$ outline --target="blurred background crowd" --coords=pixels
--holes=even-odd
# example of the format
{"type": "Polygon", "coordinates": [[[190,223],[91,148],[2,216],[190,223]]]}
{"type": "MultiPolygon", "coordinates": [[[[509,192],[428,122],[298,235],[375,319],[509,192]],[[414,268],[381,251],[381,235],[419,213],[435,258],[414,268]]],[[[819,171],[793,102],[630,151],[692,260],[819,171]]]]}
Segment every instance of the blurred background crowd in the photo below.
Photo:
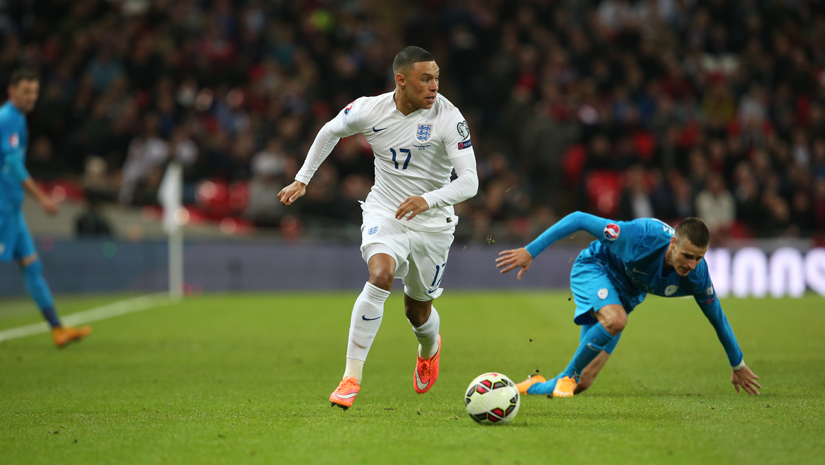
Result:
{"type": "Polygon", "coordinates": [[[441,69],[441,93],[458,106],[470,124],[481,184],[478,196],[458,206],[458,241],[529,241],[567,212],[581,210],[621,220],[650,216],[673,222],[690,215],[704,218],[716,239],[825,235],[825,3],[820,0],[432,0],[397,2],[377,0],[320,1],[249,0],[6,0],[0,19],[0,84],[19,66],[31,67],[41,75],[41,99],[29,118],[30,138],[27,166],[37,180],[76,187],[67,189],[90,201],[144,206],[157,204],[157,190],[166,164],[175,158],[184,166],[185,200],[194,214],[216,221],[224,217],[297,237],[303,231],[359,227],[360,206],[373,182],[373,155],[361,136],[343,139],[313,179],[306,197],[286,210],[275,195],[294,178],[318,129],[356,97],[392,91],[391,59],[406,45],[420,45],[434,54],[441,69]]]}

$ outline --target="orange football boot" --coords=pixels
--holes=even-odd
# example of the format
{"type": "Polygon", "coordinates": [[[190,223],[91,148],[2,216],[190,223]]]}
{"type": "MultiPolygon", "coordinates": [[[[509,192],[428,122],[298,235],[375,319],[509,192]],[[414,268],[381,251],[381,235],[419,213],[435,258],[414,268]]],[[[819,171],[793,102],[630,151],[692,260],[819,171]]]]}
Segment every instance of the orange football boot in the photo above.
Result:
{"type": "Polygon", "coordinates": [[[53,328],[52,329],[52,334],[55,345],[59,348],[63,348],[68,344],[72,342],[81,340],[90,334],[92,330],[91,327],[87,326],[76,328],[68,326],[62,326],[53,328]]]}
{"type": "Polygon", "coordinates": [[[414,388],[417,393],[422,394],[428,391],[434,384],[438,378],[441,344],[441,337],[439,333],[438,340],[438,348],[436,354],[428,359],[417,357],[416,368],[414,374],[414,388]]]}
{"type": "Polygon", "coordinates": [[[528,379],[520,383],[517,383],[516,386],[520,394],[525,395],[530,387],[534,384],[539,383],[543,383],[547,380],[542,376],[538,374],[533,374],[528,377],[528,379]]]}
{"type": "Polygon", "coordinates": [[[553,392],[553,397],[572,397],[578,384],[578,383],[574,377],[568,377],[564,377],[557,380],[556,385],[553,392]]]}
{"type": "Polygon", "coordinates": [[[336,390],[330,395],[329,399],[331,403],[331,406],[337,406],[345,410],[346,410],[352,406],[354,401],[360,390],[360,385],[355,377],[344,377],[336,390]]]}

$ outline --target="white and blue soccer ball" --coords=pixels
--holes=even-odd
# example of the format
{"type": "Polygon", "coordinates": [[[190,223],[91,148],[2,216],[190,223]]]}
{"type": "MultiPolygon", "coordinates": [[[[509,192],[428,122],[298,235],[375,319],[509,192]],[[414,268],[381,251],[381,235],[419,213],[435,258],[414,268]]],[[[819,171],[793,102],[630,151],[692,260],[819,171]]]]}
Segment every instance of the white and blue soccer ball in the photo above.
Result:
{"type": "Polygon", "coordinates": [[[520,404],[520,396],[514,382],[503,374],[491,372],[480,375],[471,382],[465,394],[465,403],[468,414],[477,422],[484,424],[498,425],[510,423],[517,415],[520,404]]]}

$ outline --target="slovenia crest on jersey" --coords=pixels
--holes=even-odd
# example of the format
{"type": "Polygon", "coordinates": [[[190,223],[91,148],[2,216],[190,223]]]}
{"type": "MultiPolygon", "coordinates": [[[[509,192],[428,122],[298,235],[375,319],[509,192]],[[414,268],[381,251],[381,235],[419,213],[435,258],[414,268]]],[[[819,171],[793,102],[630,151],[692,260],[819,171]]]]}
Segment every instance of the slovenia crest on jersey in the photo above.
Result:
{"type": "Polygon", "coordinates": [[[10,147],[14,149],[19,147],[19,137],[17,133],[14,133],[9,136],[8,142],[10,147]]]}
{"type": "Polygon", "coordinates": [[[432,124],[418,124],[416,132],[416,139],[420,142],[427,142],[431,138],[432,130],[432,124]]]}

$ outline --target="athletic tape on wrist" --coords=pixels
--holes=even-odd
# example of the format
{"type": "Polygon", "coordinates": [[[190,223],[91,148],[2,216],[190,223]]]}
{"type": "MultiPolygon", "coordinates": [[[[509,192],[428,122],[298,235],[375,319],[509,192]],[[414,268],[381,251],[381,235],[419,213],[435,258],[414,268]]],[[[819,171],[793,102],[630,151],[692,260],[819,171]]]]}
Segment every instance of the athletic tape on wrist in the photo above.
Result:
{"type": "Polygon", "coordinates": [[[732,368],[734,372],[735,371],[739,371],[745,368],[746,366],[746,365],[743,358],[739,365],[736,366],[732,368]]]}

